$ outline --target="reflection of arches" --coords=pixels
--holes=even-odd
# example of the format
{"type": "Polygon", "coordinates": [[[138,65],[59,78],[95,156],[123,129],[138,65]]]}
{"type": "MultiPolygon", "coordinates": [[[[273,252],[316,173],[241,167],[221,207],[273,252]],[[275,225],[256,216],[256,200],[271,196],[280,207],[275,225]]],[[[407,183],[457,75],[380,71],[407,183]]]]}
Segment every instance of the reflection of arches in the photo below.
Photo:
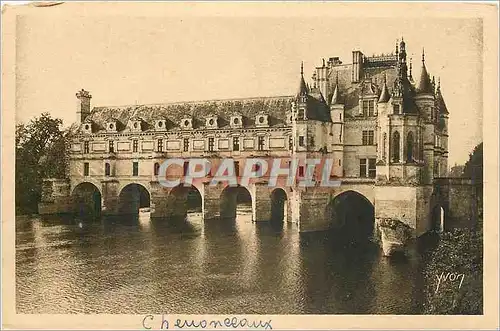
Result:
{"type": "Polygon", "coordinates": [[[355,191],[348,190],[338,195],[326,206],[325,216],[331,223],[333,228],[339,229],[344,235],[343,237],[356,241],[363,241],[372,237],[374,228],[374,207],[370,201],[363,195],[355,191]]]}
{"type": "Polygon", "coordinates": [[[250,192],[247,188],[243,186],[238,185],[236,186],[228,186],[223,190],[221,194],[220,209],[220,216],[223,218],[235,218],[237,215],[237,204],[243,204],[247,206],[251,206],[252,202],[252,197],[250,192]]]}
{"type": "Polygon", "coordinates": [[[184,186],[184,184],[179,184],[170,190],[168,197],[168,208],[176,209],[172,214],[185,217],[188,212],[201,212],[202,208],[202,196],[200,192],[196,187],[192,185],[188,186],[184,186]]]}
{"type": "Polygon", "coordinates": [[[101,194],[97,186],[89,182],[84,182],[77,185],[73,190],[72,194],[73,200],[75,204],[76,212],[79,217],[96,217],[100,215],[101,209],[101,194]]]}
{"type": "Polygon", "coordinates": [[[395,131],[393,134],[393,157],[393,161],[395,162],[399,162],[400,158],[399,153],[400,155],[400,136],[398,131],[395,131]]]}
{"type": "Polygon", "coordinates": [[[443,232],[445,229],[445,212],[444,208],[440,205],[436,205],[433,209],[432,213],[431,230],[437,232],[443,232]]]}
{"type": "Polygon", "coordinates": [[[271,193],[271,220],[273,221],[282,222],[285,218],[285,214],[288,210],[288,201],[286,192],[281,188],[275,188],[271,193]]]}
{"type": "Polygon", "coordinates": [[[413,161],[414,147],[414,142],[413,133],[411,132],[409,132],[407,136],[407,156],[406,158],[408,163],[413,161]]]}
{"type": "Polygon", "coordinates": [[[150,195],[147,189],[143,185],[135,183],[130,184],[122,188],[119,195],[119,212],[122,214],[132,214],[137,215],[140,208],[150,208],[150,195]]]}

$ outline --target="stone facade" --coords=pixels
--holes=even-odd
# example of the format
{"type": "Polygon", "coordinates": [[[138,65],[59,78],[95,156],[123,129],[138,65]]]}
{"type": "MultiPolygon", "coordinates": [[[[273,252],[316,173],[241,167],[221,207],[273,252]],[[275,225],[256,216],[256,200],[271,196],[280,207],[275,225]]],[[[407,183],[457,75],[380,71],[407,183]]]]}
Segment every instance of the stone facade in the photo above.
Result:
{"type": "MultiPolygon", "coordinates": [[[[79,129],[71,145],[70,167],[68,177],[67,199],[72,199],[82,183],[90,183],[101,196],[102,213],[117,214],[122,212],[123,199],[122,192],[133,185],[147,196],[147,203],[137,202],[139,207],[150,207],[153,217],[181,216],[185,211],[181,206],[187,201],[187,192],[179,188],[166,188],[159,185],[156,171],[163,161],[170,158],[208,158],[214,165],[229,157],[239,163],[242,174],[245,160],[256,157],[267,159],[296,157],[301,159],[326,158],[333,160],[330,176],[342,182],[340,187],[302,187],[298,184],[270,187],[266,176],[244,186],[251,196],[254,222],[270,219],[274,203],[273,198],[278,189],[287,199],[287,220],[297,224],[300,232],[329,229],[335,222],[325,209],[345,192],[355,191],[374,207],[376,223],[388,219],[395,219],[408,225],[417,236],[431,229],[431,212],[440,199],[450,199],[456,186],[450,185],[436,199],[436,178],[447,176],[448,111],[438,84],[428,74],[422,53],[422,74],[417,84],[413,79],[411,63],[407,67],[406,44],[402,40],[391,55],[368,57],[357,51],[353,51],[353,62],[345,65],[335,56],[315,69],[311,84],[306,83],[302,69],[298,94],[282,97],[223,100],[115,107],[90,107],[91,94],[83,90],[77,93],[77,110],[79,129]]],[[[229,184],[209,185],[211,173],[193,186],[201,194],[203,215],[206,219],[221,216],[234,216],[235,195],[230,193],[229,184]]],[[[167,177],[182,177],[186,169],[171,167],[167,169],[167,177]]],[[[49,210],[50,198],[42,202],[40,211],[49,210]]],[[[299,165],[299,174],[305,170],[299,165]]],[[[453,202],[445,207],[452,208],[453,202]]]]}

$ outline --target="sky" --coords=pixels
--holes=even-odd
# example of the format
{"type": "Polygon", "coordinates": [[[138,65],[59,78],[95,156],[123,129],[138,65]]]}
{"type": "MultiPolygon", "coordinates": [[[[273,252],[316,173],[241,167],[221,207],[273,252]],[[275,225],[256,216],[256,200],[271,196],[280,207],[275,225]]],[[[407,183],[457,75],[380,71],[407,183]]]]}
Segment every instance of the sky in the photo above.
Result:
{"type": "Polygon", "coordinates": [[[314,67],[321,65],[321,59],[337,56],[346,64],[352,61],[352,50],[357,49],[368,55],[393,52],[397,39],[403,36],[406,43],[408,56],[413,58],[413,76],[419,78],[422,48],[425,47],[426,69],[441,80],[441,88],[450,113],[449,126],[449,165],[464,163],[472,150],[482,139],[482,23],[480,19],[460,18],[423,18],[402,19],[398,18],[266,17],[142,17],[106,16],[20,16],[17,21],[16,66],[16,122],[25,122],[45,111],[62,119],[67,126],[76,120],[76,92],[83,88],[92,92],[92,106],[162,103],[166,102],[246,97],[292,95],[297,91],[300,74],[300,63],[304,60],[304,70],[309,81],[314,67]]]}

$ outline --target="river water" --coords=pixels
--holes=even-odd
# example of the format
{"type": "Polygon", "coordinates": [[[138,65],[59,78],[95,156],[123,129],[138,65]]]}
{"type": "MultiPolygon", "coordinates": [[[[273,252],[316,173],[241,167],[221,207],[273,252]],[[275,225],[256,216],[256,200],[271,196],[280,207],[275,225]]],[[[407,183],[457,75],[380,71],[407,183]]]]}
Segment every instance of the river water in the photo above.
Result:
{"type": "Polygon", "coordinates": [[[406,258],[390,259],[383,257],[379,248],[373,244],[341,246],[331,233],[299,234],[294,224],[274,225],[267,223],[252,223],[248,206],[238,206],[237,220],[213,220],[201,222],[201,214],[191,213],[187,222],[145,222],[123,219],[88,222],[65,218],[18,218],[16,223],[16,305],[18,313],[69,313],[172,314],[176,313],[195,314],[418,314],[420,310],[419,298],[421,294],[420,258],[418,254],[406,258]]]}

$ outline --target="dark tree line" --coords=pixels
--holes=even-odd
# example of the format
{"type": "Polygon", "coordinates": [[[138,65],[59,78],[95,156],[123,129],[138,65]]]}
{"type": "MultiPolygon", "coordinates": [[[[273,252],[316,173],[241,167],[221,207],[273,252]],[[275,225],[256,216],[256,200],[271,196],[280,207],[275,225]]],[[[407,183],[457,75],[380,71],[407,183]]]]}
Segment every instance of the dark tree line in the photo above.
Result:
{"type": "Polygon", "coordinates": [[[43,178],[65,178],[68,165],[68,150],[70,137],[72,133],[72,128],[64,130],[62,128],[62,120],[53,118],[49,113],[43,113],[42,115],[33,119],[27,123],[21,123],[16,125],[15,140],[16,145],[15,182],[16,214],[37,213],[37,205],[41,198],[41,189],[43,178]]]}

